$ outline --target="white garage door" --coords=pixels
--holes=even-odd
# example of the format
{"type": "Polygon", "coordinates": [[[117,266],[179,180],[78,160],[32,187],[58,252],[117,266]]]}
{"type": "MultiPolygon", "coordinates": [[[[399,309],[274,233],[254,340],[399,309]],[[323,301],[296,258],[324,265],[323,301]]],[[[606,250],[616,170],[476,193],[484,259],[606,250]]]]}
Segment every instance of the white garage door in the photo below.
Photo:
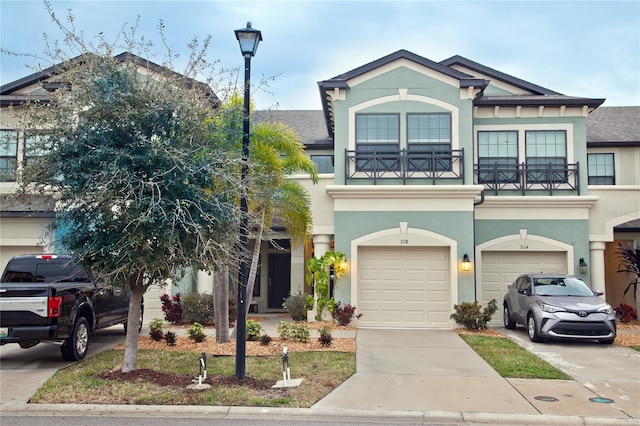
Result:
{"type": "Polygon", "coordinates": [[[5,268],[9,260],[14,256],[25,254],[37,254],[43,252],[43,248],[39,246],[2,246],[0,249],[0,276],[5,268]]]}
{"type": "Polygon", "coordinates": [[[449,248],[431,247],[361,247],[358,256],[358,292],[357,311],[363,314],[359,321],[362,327],[450,328],[451,324],[449,317],[451,312],[449,262],[449,248]]]}
{"type": "Polygon", "coordinates": [[[481,303],[484,308],[491,299],[495,299],[498,303],[498,310],[494,316],[491,324],[502,324],[502,301],[508,286],[520,275],[524,273],[567,273],[566,252],[512,252],[490,251],[482,253],[481,303]]]}

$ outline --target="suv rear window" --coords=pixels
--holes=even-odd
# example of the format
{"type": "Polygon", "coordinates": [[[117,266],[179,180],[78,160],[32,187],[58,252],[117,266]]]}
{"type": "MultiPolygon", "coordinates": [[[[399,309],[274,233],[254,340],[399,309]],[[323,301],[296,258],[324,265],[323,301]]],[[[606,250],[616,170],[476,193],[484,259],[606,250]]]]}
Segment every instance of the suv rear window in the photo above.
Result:
{"type": "Polygon", "coordinates": [[[14,259],[9,262],[2,277],[2,282],[76,282],[89,283],[91,280],[81,267],[73,264],[71,259],[67,258],[44,260],[36,258],[25,258],[21,259],[14,259]]]}

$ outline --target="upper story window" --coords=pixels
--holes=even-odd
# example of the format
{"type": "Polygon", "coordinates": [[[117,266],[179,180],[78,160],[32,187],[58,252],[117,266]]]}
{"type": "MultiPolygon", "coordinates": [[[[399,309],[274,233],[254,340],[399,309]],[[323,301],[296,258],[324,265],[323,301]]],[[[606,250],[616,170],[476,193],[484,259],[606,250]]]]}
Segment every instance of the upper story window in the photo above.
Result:
{"type": "Polygon", "coordinates": [[[0,132],[0,181],[4,182],[15,181],[16,174],[18,143],[18,132],[15,130],[8,130],[2,129],[0,132]]]}
{"type": "Polygon", "coordinates": [[[614,153],[596,153],[587,155],[588,171],[588,185],[615,185],[615,178],[614,157],[614,153]]]}
{"type": "Polygon", "coordinates": [[[47,144],[45,145],[47,133],[43,132],[29,131],[25,136],[25,146],[24,159],[25,163],[28,162],[29,158],[39,157],[45,154],[46,150],[42,148],[49,145],[47,144]]]}
{"type": "Polygon", "coordinates": [[[435,113],[421,114],[413,113],[407,115],[407,138],[408,164],[409,170],[449,170],[451,166],[451,117],[449,113],[435,113]]]}
{"type": "Polygon", "coordinates": [[[400,149],[400,127],[399,114],[356,114],[356,150],[358,154],[365,154],[356,161],[357,168],[361,170],[392,170],[398,167],[398,153],[400,149]],[[370,153],[375,153],[375,155],[366,155],[370,153]]]}
{"type": "Polygon", "coordinates": [[[527,170],[527,179],[531,182],[565,182],[567,178],[566,168],[567,160],[567,151],[566,132],[562,130],[560,131],[525,131],[525,143],[527,170]]]}
{"type": "Polygon", "coordinates": [[[318,169],[318,173],[323,174],[330,173],[334,173],[334,155],[311,155],[310,158],[316,165],[318,169]]]}
{"type": "Polygon", "coordinates": [[[518,158],[518,133],[515,131],[478,131],[478,149],[479,183],[492,182],[515,182],[518,178],[517,174],[518,158]]]}

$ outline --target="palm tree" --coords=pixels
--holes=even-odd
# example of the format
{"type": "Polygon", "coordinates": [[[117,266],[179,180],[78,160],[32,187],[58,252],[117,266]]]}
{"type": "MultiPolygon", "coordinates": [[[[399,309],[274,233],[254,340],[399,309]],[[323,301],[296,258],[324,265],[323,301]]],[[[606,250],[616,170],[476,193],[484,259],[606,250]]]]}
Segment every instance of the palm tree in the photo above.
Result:
{"type": "MultiPolygon", "coordinates": [[[[291,246],[295,248],[309,237],[312,223],[311,202],[307,190],[299,183],[288,178],[295,173],[306,173],[310,175],[314,185],[318,180],[317,166],[304,154],[304,147],[296,133],[282,123],[256,123],[252,126],[250,138],[248,201],[249,206],[249,228],[256,233],[246,291],[247,296],[246,307],[247,313],[250,305],[258,267],[259,256],[264,230],[270,228],[276,220],[287,228],[291,238],[291,246]]],[[[240,152],[238,144],[242,137],[243,100],[237,92],[232,94],[228,100],[220,106],[216,119],[217,134],[212,136],[217,142],[228,145],[230,152],[240,152]]],[[[229,284],[228,275],[220,277],[223,271],[214,271],[214,291],[217,296],[215,310],[221,312],[228,310],[229,292],[229,284]]],[[[222,343],[228,341],[229,321],[216,320],[217,340],[222,343]]],[[[235,253],[241,257],[246,253],[235,253]]]]}
{"type": "Polygon", "coordinates": [[[290,235],[292,249],[309,240],[312,223],[311,201],[307,190],[302,184],[289,178],[293,173],[309,173],[314,184],[318,182],[317,166],[304,154],[304,148],[295,132],[282,123],[257,123],[251,132],[250,165],[249,209],[254,222],[256,234],[251,265],[247,283],[247,300],[246,309],[248,313],[256,277],[261,243],[265,228],[270,228],[275,220],[281,221],[290,235]]]}

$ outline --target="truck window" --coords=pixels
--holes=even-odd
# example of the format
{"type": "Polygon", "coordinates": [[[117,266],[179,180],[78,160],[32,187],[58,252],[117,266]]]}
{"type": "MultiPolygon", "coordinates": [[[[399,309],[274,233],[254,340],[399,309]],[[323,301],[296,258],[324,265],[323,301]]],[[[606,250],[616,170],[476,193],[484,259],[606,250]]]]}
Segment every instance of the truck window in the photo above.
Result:
{"type": "Polygon", "coordinates": [[[2,282],[75,282],[90,283],[90,279],[81,267],[69,263],[69,259],[58,259],[51,261],[42,261],[38,259],[31,258],[29,259],[16,259],[9,262],[2,278],[2,282]]]}

